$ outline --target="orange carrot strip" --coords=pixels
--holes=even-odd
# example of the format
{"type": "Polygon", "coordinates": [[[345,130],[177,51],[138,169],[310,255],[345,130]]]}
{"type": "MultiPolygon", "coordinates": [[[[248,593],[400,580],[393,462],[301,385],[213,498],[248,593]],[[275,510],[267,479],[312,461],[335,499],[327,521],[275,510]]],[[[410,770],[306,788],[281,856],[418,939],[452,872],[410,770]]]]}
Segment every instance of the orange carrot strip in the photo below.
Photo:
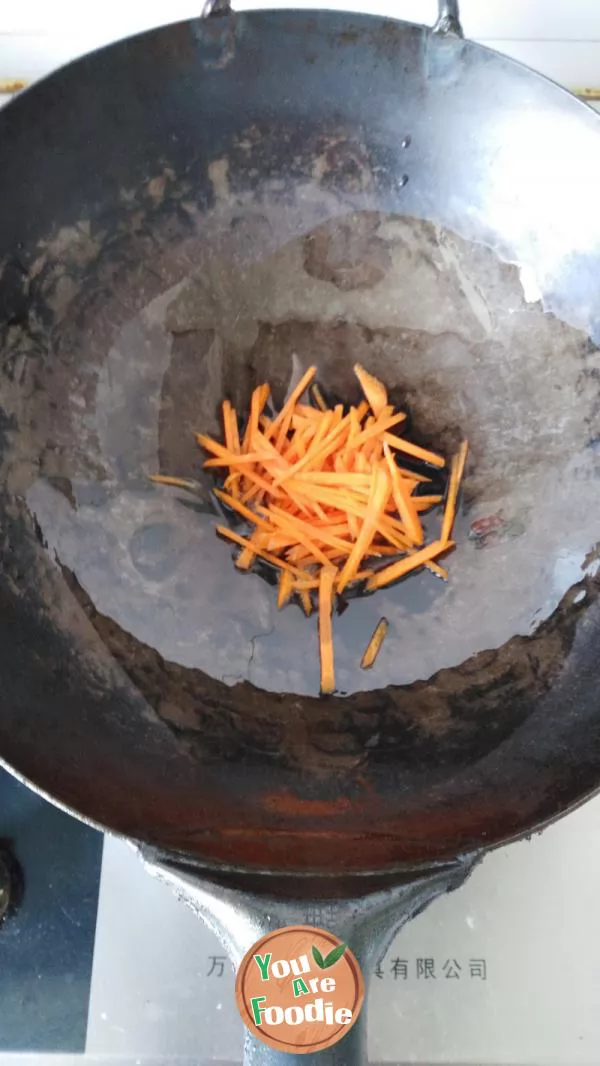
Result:
{"type": "Polygon", "coordinates": [[[286,526],[294,530],[299,530],[309,537],[317,536],[323,544],[343,550],[348,547],[347,543],[337,536],[333,535],[327,527],[317,529],[299,518],[293,518],[287,515],[277,505],[272,505],[267,509],[263,509],[263,513],[269,517],[271,523],[276,524],[278,519],[286,526]]]}
{"type": "Polygon", "coordinates": [[[247,452],[243,455],[237,455],[222,445],[206,435],[200,434],[196,434],[196,440],[205,450],[210,452],[218,458],[222,458],[225,461],[218,463],[213,459],[207,461],[211,466],[220,465],[243,465],[259,461],[261,457],[260,454],[251,454],[247,452]]]}
{"type": "Polygon", "coordinates": [[[440,536],[442,541],[448,541],[450,537],[454,523],[456,511],[456,505],[462,479],[468,451],[468,445],[466,441],[461,446],[458,453],[452,460],[451,473],[448,494],[440,536]]]}
{"type": "Polygon", "coordinates": [[[448,571],[442,566],[433,561],[425,562],[425,567],[435,574],[444,580],[448,580],[448,571]]]}
{"type": "Polygon", "coordinates": [[[367,568],[357,572],[354,578],[354,581],[361,581],[369,579],[374,573],[373,569],[367,568]]]}
{"type": "Polygon", "coordinates": [[[240,448],[239,431],[236,416],[230,401],[226,399],[222,404],[222,411],[225,443],[228,450],[234,454],[240,454],[240,448]]]}
{"type": "Polygon", "coordinates": [[[245,549],[249,548],[262,558],[280,568],[290,570],[297,576],[303,574],[300,569],[291,565],[285,560],[248,541],[248,539],[238,534],[223,525],[217,525],[216,530],[217,534],[236,543],[245,549]]]}
{"type": "Polygon", "coordinates": [[[289,469],[289,463],[286,458],[282,453],[259,429],[253,432],[250,444],[256,454],[260,455],[260,460],[265,469],[271,472],[271,467],[276,472],[289,469]]]}
{"type": "Polygon", "coordinates": [[[184,489],[185,491],[197,492],[199,487],[198,483],[193,479],[180,478],[163,475],[149,475],[148,479],[155,483],[184,489]]]}
{"type": "Polygon", "coordinates": [[[367,508],[358,537],[339,577],[338,590],[341,592],[359,569],[360,562],[368,549],[384,509],[389,491],[389,479],[383,469],[376,469],[367,508]]]}
{"type": "Polygon", "coordinates": [[[446,542],[439,540],[427,546],[380,570],[368,581],[367,588],[371,591],[385,586],[397,580],[445,551],[452,546],[452,542],[446,542]]]}
{"type": "Polygon", "coordinates": [[[314,466],[321,462],[339,446],[340,439],[346,430],[346,418],[339,425],[335,427],[323,442],[317,441],[318,433],[315,437],[305,456],[285,472],[275,477],[275,484],[279,485],[309,465],[314,466]]]}
{"type": "Polygon", "coordinates": [[[354,367],[354,371],[359,382],[364,395],[375,415],[379,416],[388,403],[387,392],[384,385],[376,378],[357,363],[354,367]]]}
{"type": "Polygon", "coordinates": [[[323,412],[328,410],[328,407],[318,383],[313,382],[309,391],[311,399],[318,409],[323,412]]]}
{"type": "Polygon", "coordinates": [[[224,491],[217,488],[213,492],[221,501],[245,518],[254,523],[256,526],[266,530],[271,530],[271,524],[254,511],[235,498],[224,491]]]}
{"type": "Polygon", "coordinates": [[[282,609],[290,600],[294,587],[294,575],[288,570],[282,570],[279,579],[277,605],[278,609],[282,609]]]}
{"type": "Polygon", "coordinates": [[[359,498],[349,491],[343,491],[338,489],[315,485],[298,481],[285,482],[284,488],[289,491],[290,487],[299,494],[308,498],[315,498],[324,506],[331,506],[337,511],[356,514],[359,518],[364,516],[368,498],[363,497],[359,498]]]}
{"type": "Polygon", "coordinates": [[[389,626],[387,619],[383,617],[377,625],[373,633],[362,657],[360,665],[362,669],[370,669],[374,664],[388,630],[389,626]]]}
{"type": "Polygon", "coordinates": [[[279,432],[280,427],[293,412],[296,403],[300,398],[314,378],[316,373],[316,367],[312,366],[307,370],[291,393],[287,400],[272,423],[269,432],[269,437],[272,439],[275,434],[279,432]]]}
{"type": "Polygon", "coordinates": [[[405,552],[413,546],[413,542],[409,537],[395,529],[391,528],[380,521],[377,526],[377,531],[390,545],[394,546],[397,552],[405,552]]]}
{"type": "Polygon", "coordinates": [[[333,566],[324,566],[320,573],[319,596],[319,636],[320,658],[320,689],[322,694],[329,694],[334,692],[335,686],[332,621],[333,599],[333,592],[337,571],[333,566]]]}
{"type": "Polygon", "coordinates": [[[398,512],[409,536],[415,545],[423,544],[423,533],[416,509],[409,494],[406,490],[393,458],[388,444],[384,441],[384,452],[390,476],[393,497],[398,512]]]}
{"type": "MultiPolygon", "coordinates": [[[[312,555],[316,559],[324,565],[328,564],[329,560],[325,553],[314,540],[314,530],[299,519],[292,518],[272,505],[268,510],[264,508],[263,513],[268,515],[272,524],[278,527],[293,533],[298,543],[303,545],[312,555]]],[[[343,542],[325,535],[323,530],[319,535],[321,541],[339,550],[340,543],[344,547],[343,542]]]]}
{"type": "Polygon", "coordinates": [[[438,494],[433,496],[416,496],[412,498],[416,509],[419,513],[427,510],[441,503],[444,498],[438,494]]]}
{"type": "Polygon", "coordinates": [[[299,589],[298,594],[304,613],[309,618],[313,609],[312,600],[308,589],[299,589]]]}
{"type": "Polygon", "coordinates": [[[353,540],[357,540],[360,530],[356,514],[352,513],[348,513],[348,522],[349,530],[353,540]]]}
{"type": "Polygon", "coordinates": [[[385,434],[384,440],[393,435],[387,433],[387,431],[405,420],[407,416],[403,413],[398,413],[383,419],[380,421],[374,420],[372,424],[365,427],[352,443],[353,448],[357,448],[362,447],[364,443],[385,434]]]}
{"type": "Polygon", "coordinates": [[[309,482],[314,484],[337,485],[341,485],[344,487],[369,486],[372,479],[370,474],[346,473],[322,471],[304,471],[295,475],[299,480],[309,482]]]}
{"type": "Polygon", "coordinates": [[[252,470],[246,470],[244,473],[245,478],[255,483],[242,497],[242,502],[247,503],[257,492],[261,490],[272,496],[278,497],[281,493],[274,488],[273,484],[252,470]]]}
{"type": "MultiPolygon", "coordinates": [[[[432,452],[393,434],[385,432],[384,439],[389,445],[389,446],[428,463],[431,465],[441,468],[445,466],[445,462],[444,458],[432,452]]],[[[416,475],[409,474],[411,477],[416,475]]]]}
{"type": "MultiPolygon", "coordinates": [[[[319,410],[310,404],[296,403],[294,411],[294,418],[300,418],[311,423],[317,422],[320,420],[322,412],[328,410],[326,406],[319,410]]],[[[317,386],[312,385],[311,389],[317,386]]]]}
{"type": "Polygon", "coordinates": [[[249,419],[246,428],[242,445],[242,452],[246,454],[249,450],[249,446],[253,433],[258,429],[261,416],[270,393],[270,389],[268,385],[264,384],[254,388],[251,398],[249,419]]]}
{"type": "Polygon", "coordinates": [[[235,561],[235,565],[237,569],[244,570],[249,570],[256,558],[256,553],[250,545],[242,550],[235,561]]]}

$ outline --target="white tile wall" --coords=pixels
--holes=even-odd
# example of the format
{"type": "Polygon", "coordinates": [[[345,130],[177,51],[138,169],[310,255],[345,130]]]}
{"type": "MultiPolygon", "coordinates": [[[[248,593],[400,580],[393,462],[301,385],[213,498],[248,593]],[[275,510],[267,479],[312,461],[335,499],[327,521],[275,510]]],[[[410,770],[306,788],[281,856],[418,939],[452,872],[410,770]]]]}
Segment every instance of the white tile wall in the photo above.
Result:
{"type": "MultiPolygon", "coordinates": [[[[74,6],[71,0],[23,0],[17,5],[4,0],[0,5],[0,79],[34,79],[72,58],[109,41],[164,23],[197,15],[204,0],[133,0],[118,4],[114,0],[98,5],[74,6]]],[[[600,0],[462,0],[462,17],[466,35],[515,57],[570,87],[600,87],[600,0]]],[[[433,23],[437,7],[436,0],[321,0],[233,0],[237,9],[281,6],[342,8],[371,11],[419,22],[433,23]]]]}

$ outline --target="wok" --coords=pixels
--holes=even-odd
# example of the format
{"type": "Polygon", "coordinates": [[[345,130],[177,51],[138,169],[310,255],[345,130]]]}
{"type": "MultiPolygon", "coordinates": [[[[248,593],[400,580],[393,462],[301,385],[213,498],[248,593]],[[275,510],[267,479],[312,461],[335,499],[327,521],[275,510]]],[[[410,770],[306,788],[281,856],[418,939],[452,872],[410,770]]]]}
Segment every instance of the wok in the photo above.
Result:
{"type": "MultiPolygon", "coordinates": [[[[541,826],[589,796],[600,785],[599,606],[600,252],[600,126],[598,117],[562,89],[510,60],[462,39],[456,4],[442,2],[434,30],[376,17],[320,11],[236,14],[219,4],[200,18],[141,35],[84,57],[25,92],[0,113],[3,194],[0,200],[0,752],[4,765],[43,794],[87,821],[136,841],[150,866],[201,911],[238,958],[266,928],[308,919],[344,934],[367,968],[397,927],[436,895],[463,881],[483,850],[541,826]],[[464,434],[472,446],[449,584],[426,574],[352,607],[335,623],[339,695],[318,699],[316,633],[298,611],[275,612],[273,592],[260,575],[240,576],[215,534],[210,492],[191,431],[218,431],[218,402],[227,394],[243,409],[255,383],[268,379],[279,402],[297,370],[315,360],[323,385],[348,400],[357,359],[383,378],[424,438],[449,453],[464,434]],[[392,628],[375,670],[363,674],[356,666],[375,619],[385,612],[392,628]],[[146,475],[158,469],[199,479],[199,499],[151,486],[146,475]]],[[[331,1062],[361,1060],[359,1025],[330,1054],[331,1062]]],[[[247,1062],[279,1062],[280,1055],[248,1042],[247,1062]]]]}

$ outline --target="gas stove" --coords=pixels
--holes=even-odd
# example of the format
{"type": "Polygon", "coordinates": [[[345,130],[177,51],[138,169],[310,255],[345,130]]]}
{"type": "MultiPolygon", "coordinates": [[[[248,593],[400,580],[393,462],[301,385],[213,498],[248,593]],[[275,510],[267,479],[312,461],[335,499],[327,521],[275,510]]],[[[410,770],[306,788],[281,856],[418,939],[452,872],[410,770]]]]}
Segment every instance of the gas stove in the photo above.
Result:
{"type": "MultiPolygon", "coordinates": [[[[203,1066],[240,1062],[243,1034],[234,999],[234,973],[218,941],[164,884],[146,873],[134,849],[124,841],[106,838],[59,811],[0,770],[0,841],[9,862],[0,866],[0,911],[7,910],[0,928],[0,1066],[56,1066],[184,1064],[203,1066]]],[[[541,834],[488,855],[463,888],[439,901],[402,931],[373,973],[369,998],[370,1062],[492,1066],[597,1066],[600,1043],[600,959],[595,946],[600,939],[600,798],[596,798],[541,834]]]]}

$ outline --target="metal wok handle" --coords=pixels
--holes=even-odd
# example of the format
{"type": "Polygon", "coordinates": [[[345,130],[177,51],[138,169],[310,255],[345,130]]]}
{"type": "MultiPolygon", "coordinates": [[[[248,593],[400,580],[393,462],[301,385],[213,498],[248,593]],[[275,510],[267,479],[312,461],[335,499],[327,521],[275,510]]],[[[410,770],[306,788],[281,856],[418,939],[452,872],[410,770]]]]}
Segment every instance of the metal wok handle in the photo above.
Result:
{"type": "MultiPolygon", "coordinates": [[[[437,897],[460,886],[470,874],[480,856],[474,855],[418,873],[392,887],[351,898],[314,900],[286,899],[232,889],[209,879],[209,874],[178,863],[148,849],[141,849],[141,856],[149,872],[170,885],[180,899],[187,903],[218,937],[236,969],[251,946],[269,931],[292,925],[307,924],[327,929],[347,942],[361,964],[368,994],[368,978],[375,965],[382,957],[398,930],[437,897]]],[[[367,1066],[366,1006],[345,1038],[329,1050],[302,1056],[302,1066],[367,1066]]],[[[244,1051],[244,1066],[297,1066],[298,1056],[275,1051],[247,1033],[244,1051]]]]}
{"type": "MultiPolygon", "coordinates": [[[[451,35],[463,38],[463,33],[459,10],[459,0],[438,0],[438,18],[433,28],[433,32],[441,37],[451,35]]],[[[202,15],[203,19],[215,16],[228,15],[232,12],[230,0],[205,0],[202,15]]]]}
{"type": "Polygon", "coordinates": [[[459,8],[459,0],[439,0],[438,5],[438,19],[432,31],[436,34],[442,36],[452,35],[462,38],[463,32],[460,19],[459,8]]]}

